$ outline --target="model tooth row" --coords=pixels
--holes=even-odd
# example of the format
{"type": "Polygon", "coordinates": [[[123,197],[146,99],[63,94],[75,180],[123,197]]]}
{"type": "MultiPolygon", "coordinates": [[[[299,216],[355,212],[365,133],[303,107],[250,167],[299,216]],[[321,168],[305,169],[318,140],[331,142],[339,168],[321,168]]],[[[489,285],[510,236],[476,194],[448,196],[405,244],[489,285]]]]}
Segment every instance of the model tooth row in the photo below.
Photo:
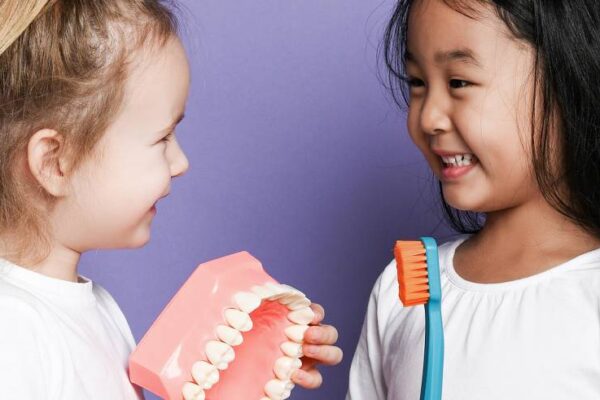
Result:
{"type": "Polygon", "coordinates": [[[277,379],[271,379],[265,386],[265,392],[270,400],[284,400],[289,398],[291,394],[292,389],[294,388],[294,384],[290,381],[284,381],[277,379]]]}
{"type": "Polygon", "coordinates": [[[227,325],[218,325],[216,329],[216,336],[218,340],[210,340],[205,347],[205,353],[208,361],[197,361],[192,368],[192,376],[195,382],[186,382],[183,387],[182,393],[185,400],[205,400],[205,392],[219,382],[219,371],[227,369],[228,365],[235,360],[235,352],[233,347],[242,344],[243,340],[242,332],[249,332],[253,326],[250,314],[258,308],[263,301],[276,301],[288,308],[288,320],[294,324],[285,329],[285,333],[289,340],[281,344],[281,350],[284,356],[276,360],[273,370],[276,378],[267,382],[264,388],[266,396],[262,400],[283,400],[289,397],[294,386],[290,379],[293,373],[301,367],[302,348],[303,338],[309,324],[314,318],[314,313],[310,307],[311,302],[302,292],[288,285],[272,283],[266,283],[265,285],[252,287],[251,291],[244,291],[236,293],[232,298],[235,308],[225,309],[224,316],[227,325]]]}

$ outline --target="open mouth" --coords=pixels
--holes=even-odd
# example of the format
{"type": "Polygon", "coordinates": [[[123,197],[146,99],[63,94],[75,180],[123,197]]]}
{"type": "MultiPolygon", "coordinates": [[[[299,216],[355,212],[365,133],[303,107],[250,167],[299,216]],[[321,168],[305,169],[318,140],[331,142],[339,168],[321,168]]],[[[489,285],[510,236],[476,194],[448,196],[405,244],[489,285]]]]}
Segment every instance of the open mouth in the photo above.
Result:
{"type": "Polygon", "coordinates": [[[479,161],[472,153],[468,153],[447,155],[437,153],[441,166],[441,173],[442,182],[449,182],[454,181],[466,175],[477,165],[479,161]]]}
{"type": "Polygon", "coordinates": [[[459,154],[451,156],[441,156],[442,163],[444,168],[455,168],[469,166],[475,164],[478,160],[474,155],[469,153],[459,154]]]}
{"type": "Polygon", "coordinates": [[[294,386],[290,378],[301,365],[303,336],[314,316],[309,299],[300,291],[287,285],[279,284],[263,270],[259,262],[245,251],[200,265],[171,300],[146,334],[130,357],[129,370],[131,381],[166,399],[205,400],[240,399],[283,400],[289,397],[294,386]]]}

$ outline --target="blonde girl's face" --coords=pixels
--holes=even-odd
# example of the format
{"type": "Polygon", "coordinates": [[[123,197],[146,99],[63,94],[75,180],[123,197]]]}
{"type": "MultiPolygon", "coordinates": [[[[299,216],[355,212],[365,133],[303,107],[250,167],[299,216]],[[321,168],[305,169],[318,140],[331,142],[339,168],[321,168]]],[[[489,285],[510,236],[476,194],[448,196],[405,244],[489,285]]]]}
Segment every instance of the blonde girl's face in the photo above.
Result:
{"type": "Polygon", "coordinates": [[[496,15],[492,8],[472,1],[477,14],[469,17],[453,9],[440,0],[417,0],[413,4],[409,17],[407,44],[407,73],[410,84],[410,98],[407,124],[411,138],[424,155],[436,176],[441,180],[445,200],[457,209],[485,212],[511,208],[539,195],[530,165],[531,116],[533,67],[534,60],[531,48],[513,38],[504,23],[496,15]]]}
{"type": "Polygon", "coordinates": [[[169,194],[172,178],[183,174],[188,168],[188,161],[175,137],[175,126],[183,116],[190,82],[190,75],[187,59],[180,40],[174,37],[164,47],[153,51],[143,51],[136,56],[135,65],[127,80],[125,102],[121,112],[96,146],[95,152],[76,172],[71,181],[71,196],[55,210],[55,229],[60,240],[71,248],[81,251],[97,248],[139,247],[150,239],[150,225],[156,213],[156,202],[169,194]]]}

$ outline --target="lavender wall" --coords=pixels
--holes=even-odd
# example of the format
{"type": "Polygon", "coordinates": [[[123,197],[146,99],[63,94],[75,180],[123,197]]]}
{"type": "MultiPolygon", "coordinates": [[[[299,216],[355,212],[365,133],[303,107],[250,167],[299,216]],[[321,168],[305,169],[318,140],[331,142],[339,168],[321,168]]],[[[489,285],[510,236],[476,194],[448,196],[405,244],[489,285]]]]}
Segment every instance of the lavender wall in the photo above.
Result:
{"type": "Polygon", "coordinates": [[[81,272],[104,285],[120,304],[138,341],[161,310],[198,263],[245,249],[258,257],[274,278],[298,287],[327,309],[326,322],[336,325],[341,335],[339,343],[347,355],[341,367],[323,369],[325,383],[319,391],[295,390],[292,399],[333,400],[344,398],[350,363],[359,334],[371,286],[390,258],[394,239],[433,234],[442,239],[448,232],[440,226],[435,200],[435,188],[425,164],[407,137],[403,120],[377,78],[376,51],[393,2],[376,0],[257,0],[251,1],[187,0],[183,2],[186,29],[183,35],[191,61],[193,80],[186,118],[177,134],[192,164],[188,174],[174,182],[172,194],[161,203],[153,226],[153,239],[144,249],[85,254],[81,272]]]}

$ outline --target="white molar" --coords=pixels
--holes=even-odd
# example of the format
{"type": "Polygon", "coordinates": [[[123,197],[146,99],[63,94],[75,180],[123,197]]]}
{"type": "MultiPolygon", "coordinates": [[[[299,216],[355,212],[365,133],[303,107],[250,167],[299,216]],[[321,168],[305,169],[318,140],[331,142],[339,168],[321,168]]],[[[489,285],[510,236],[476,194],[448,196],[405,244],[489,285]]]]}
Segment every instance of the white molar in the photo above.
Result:
{"type": "Polygon", "coordinates": [[[293,303],[293,302],[298,301],[306,297],[302,294],[294,293],[287,293],[278,299],[279,303],[286,305],[293,303]]]}
{"type": "Polygon", "coordinates": [[[297,310],[311,306],[311,302],[308,298],[304,297],[299,299],[298,299],[288,304],[287,305],[288,309],[293,310],[291,311],[297,310]]]}
{"type": "Polygon", "coordinates": [[[280,284],[281,287],[289,293],[299,296],[304,297],[305,295],[303,292],[289,285],[285,284],[280,284]]]}
{"type": "Polygon", "coordinates": [[[276,360],[274,367],[274,372],[277,378],[281,380],[289,380],[294,372],[302,366],[301,359],[284,356],[276,360]]]}
{"type": "Polygon", "coordinates": [[[288,319],[292,322],[297,324],[308,325],[314,318],[315,314],[310,307],[306,307],[292,311],[288,315],[288,319]]]}
{"type": "Polygon", "coordinates": [[[218,382],[220,377],[218,369],[215,365],[208,363],[204,361],[197,361],[192,367],[192,376],[198,385],[202,387],[203,389],[208,390],[218,382]]]}
{"type": "Polygon", "coordinates": [[[290,342],[286,342],[282,343],[280,347],[283,353],[288,356],[294,358],[298,358],[303,356],[302,347],[302,345],[298,343],[290,342]]]}
{"type": "Polygon", "coordinates": [[[293,386],[290,381],[283,381],[278,379],[275,379],[268,381],[264,388],[265,392],[271,400],[284,400],[290,397],[293,386]]]}
{"type": "Polygon", "coordinates": [[[304,341],[304,337],[305,333],[309,327],[310,326],[304,325],[291,325],[285,329],[285,333],[288,338],[294,342],[299,343],[303,343],[304,341]]]}
{"type": "Polygon", "coordinates": [[[199,386],[195,384],[190,382],[186,382],[183,386],[182,390],[182,394],[185,400],[205,400],[205,393],[203,389],[199,386]]]}
{"type": "Polygon", "coordinates": [[[205,348],[205,352],[207,357],[212,364],[216,366],[220,370],[227,369],[229,363],[231,363],[235,358],[235,353],[232,347],[225,343],[216,340],[212,340],[207,343],[205,348]]]}
{"type": "Polygon", "coordinates": [[[233,301],[235,305],[241,310],[249,314],[255,310],[259,307],[262,301],[260,297],[253,293],[249,292],[239,292],[234,295],[233,301]]]}
{"type": "Polygon", "coordinates": [[[252,321],[248,313],[246,313],[240,310],[234,309],[226,309],[225,312],[225,318],[228,324],[232,327],[242,332],[246,332],[251,330],[253,326],[252,321]]]}
{"type": "Polygon", "coordinates": [[[251,288],[252,292],[258,296],[262,299],[267,299],[274,295],[275,293],[274,291],[265,285],[261,286],[254,286],[251,288]]]}
{"type": "Polygon", "coordinates": [[[232,346],[238,346],[243,343],[243,337],[240,331],[229,326],[222,325],[218,325],[216,329],[216,333],[219,340],[232,346]]]}
{"type": "Polygon", "coordinates": [[[271,300],[276,300],[285,295],[289,292],[285,287],[280,284],[272,283],[273,282],[269,282],[265,284],[265,288],[266,287],[272,291],[274,293],[268,298],[271,300]]]}

